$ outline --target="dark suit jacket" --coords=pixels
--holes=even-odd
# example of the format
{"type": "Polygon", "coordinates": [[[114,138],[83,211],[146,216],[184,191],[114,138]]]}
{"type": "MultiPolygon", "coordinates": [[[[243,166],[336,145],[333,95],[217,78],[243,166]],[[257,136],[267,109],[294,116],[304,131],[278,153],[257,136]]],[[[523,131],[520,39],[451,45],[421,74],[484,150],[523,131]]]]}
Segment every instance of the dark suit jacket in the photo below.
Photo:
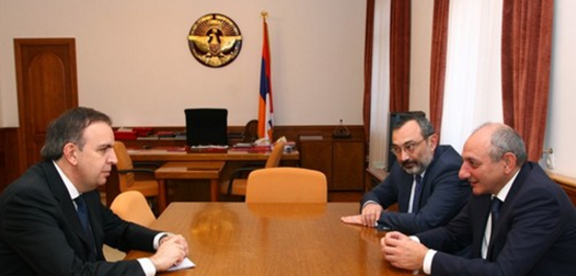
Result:
{"type": "Polygon", "coordinates": [[[407,234],[417,233],[446,224],[457,214],[467,201],[470,195],[471,189],[469,183],[458,178],[458,173],[462,163],[462,157],[450,146],[439,146],[435,149],[433,160],[427,169],[423,179],[423,184],[419,203],[420,209],[418,213],[407,213],[409,207],[411,190],[414,176],[405,172],[396,161],[389,174],[382,183],[364,195],[361,201],[362,206],[369,200],[376,202],[385,208],[397,203],[399,212],[383,212],[378,222],[380,227],[395,229],[407,234]]]}
{"type": "Polygon", "coordinates": [[[29,169],[23,176],[7,187],[0,198],[0,275],[145,275],[137,260],[112,263],[105,262],[102,250],[103,243],[122,250],[135,249],[153,251],[153,239],[157,232],[122,220],[101,204],[98,190],[83,194],[89,210],[89,215],[97,253],[89,249],[88,238],[81,225],[75,208],[69,194],[52,161],[43,161],[29,169]]]}
{"type": "Polygon", "coordinates": [[[481,259],[481,245],[490,208],[491,195],[474,196],[456,217],[447,226],[425,232],[417,235],[421,242],[430,248],[442,251],[436,254],[432,263],[432,273],[438,275],[574,275],[576,271],[576,211],[567,195],[557,184],[553,182],[537,164],[527,163],[522,167],[501,208],[499,217],[495,224],[490,241],[486,260],[481,259]],[[466,259],[441,252],[453,252],[468,244],[472,245],[473,259],[466,259]]]}

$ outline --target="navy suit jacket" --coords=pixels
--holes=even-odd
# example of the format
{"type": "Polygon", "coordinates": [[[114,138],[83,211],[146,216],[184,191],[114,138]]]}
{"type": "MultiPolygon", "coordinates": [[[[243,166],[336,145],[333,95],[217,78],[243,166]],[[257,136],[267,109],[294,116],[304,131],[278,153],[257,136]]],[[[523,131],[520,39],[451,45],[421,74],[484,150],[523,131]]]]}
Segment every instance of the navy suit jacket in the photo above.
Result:
{"type": "Polygon", "coordinates": [[[469,183],[458,178],[458,173],[462,163],[462,157],[450,146],[438,146],[435,150],[433,160],[426,170],[422,183],[422,189],[419,202],[420,210],[416,213],[407,213],[410,202],[410,195],[414,176],[405,172],[396,161],[389,174],[382,183],[364,195],[361,201],[361,207],[368,201],[373,201],[386,208],[398,202],[398,212],[382,212],[380,219],[378,220],[379,228],[394,229],[407,234],[413,234],[444,225],[454,217],[466,203],[470,195],[471,189],[469,183]]]}
{"type": "Polygon", "coordinates": [[[7,187],[0,198],[0,275],[145,275],[137,260],[109,263],[105,261],[102,251],[103,243],[122,250],[135,249],[149,251],[153,251],[153,240],[157,232],[122,220],[109,209],[101,204],[99,192],[95,191],[83,194],[89,210],[89,217],[97,252],[90,250],[89,239],[82,227],[75,208],[69,194],[52,161],[43,161],[29,169],[23,176],[7,187]]]}
{"type": "Polygon", "coordinates": [[[492,232],[486,260],[481,258],[481,245],[490,208],[491,195],[473,196],[459,214],[447,226],[428,231],[417,235],[421,242],[430,248],[441,251],[434,256],[431,270],[432,274],[441,275],[574,275],[576,271],[576,210],[568,197],[561,187],[552,181],[537,164],[527,163],[521,169],[500,209],[499,217],[492,232]],[[454,252],[467,245],[472,245],[473,259],[467,259],[442,252],[454,252]]]}

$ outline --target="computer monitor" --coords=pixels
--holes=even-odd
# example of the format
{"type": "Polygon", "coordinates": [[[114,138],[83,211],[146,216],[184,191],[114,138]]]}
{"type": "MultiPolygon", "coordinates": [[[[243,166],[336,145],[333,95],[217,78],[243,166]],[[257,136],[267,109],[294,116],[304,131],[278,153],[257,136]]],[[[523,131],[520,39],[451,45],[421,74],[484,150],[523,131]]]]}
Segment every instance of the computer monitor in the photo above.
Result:
{"type": "Polygon", "coordinates": [[[217,108],[192,108],[188,109],[185,109],[186,125],[186,137],[188,146],[200,146],[206,145],[228,146],[227,117],[228,113],[227,109],[217,108]]]}
{"type": "Polygon", "coordinates": [[[412,111],[408,112],[390,112],[389,114],[388,143],[388,148],[387,152],[388,156],[388,162],[386,168],[387,172],[390,172],[392,166],[394,162],[398,162],[395,156],[391,151],[392,145],[392,132],[395,125],[403,119],[407,117],[419,116],[420,117],[425,117],[425,113],[421,111],[412,111]]]}

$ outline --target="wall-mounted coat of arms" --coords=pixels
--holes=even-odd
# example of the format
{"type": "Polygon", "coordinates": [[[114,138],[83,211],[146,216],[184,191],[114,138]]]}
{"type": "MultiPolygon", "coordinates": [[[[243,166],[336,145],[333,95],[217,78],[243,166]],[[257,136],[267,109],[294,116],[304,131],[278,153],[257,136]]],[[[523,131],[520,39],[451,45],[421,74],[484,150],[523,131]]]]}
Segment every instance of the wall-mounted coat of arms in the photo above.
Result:
{"type": "Polygon", "coordinates": [[[188,37],[188,42],[191,53],[200,63],[209,67],[222,67],[232,62],[239,54],[242,44],[242,37],[239,28],[231,19],[224,15],[215,13],[205,15],[198,19],[191,27],[188,37]]]}

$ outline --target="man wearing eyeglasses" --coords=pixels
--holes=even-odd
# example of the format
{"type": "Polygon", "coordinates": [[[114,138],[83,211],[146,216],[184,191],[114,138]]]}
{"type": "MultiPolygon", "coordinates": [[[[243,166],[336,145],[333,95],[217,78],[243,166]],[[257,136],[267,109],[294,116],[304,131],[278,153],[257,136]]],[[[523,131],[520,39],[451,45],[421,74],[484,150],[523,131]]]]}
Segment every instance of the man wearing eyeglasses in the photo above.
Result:
{"type": "Polygon", "coordinates": [[[408,234],[412,234],[445,225],[457,214],[467,201],[470,195],[471,189],[468,183],[458,178],[458,172],[462,163],[462,157],[450,146],[446,145],[438,146],[438,135],[434,133],[434,128],[426,118],[418,116],[407,116],[402,119],[393,127],[391,152],[395,154],[398,162],[394,163],[389,174],[382,183],[363,196],[361,203],[361,214],[357,215],[342,217],[344,223],[375,227],[385,230],[396,230],[408,234]],[[398,212],[386,211],[394,203],[398,204],[398,212]]]}

